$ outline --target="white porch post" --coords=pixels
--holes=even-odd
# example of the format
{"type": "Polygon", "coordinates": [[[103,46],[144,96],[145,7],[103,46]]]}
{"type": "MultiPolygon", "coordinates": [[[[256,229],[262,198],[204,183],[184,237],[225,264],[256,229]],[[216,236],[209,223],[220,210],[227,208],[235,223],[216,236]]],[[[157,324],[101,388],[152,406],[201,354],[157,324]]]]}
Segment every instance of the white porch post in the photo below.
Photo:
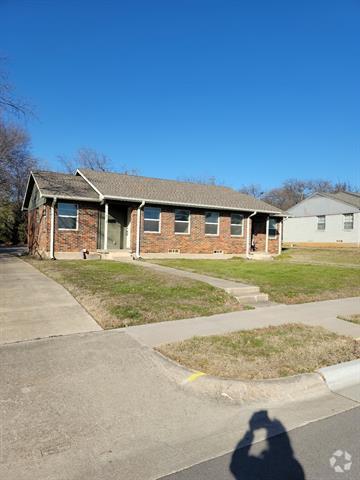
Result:
{"type": "Polygon", "coordinates": [[[283,218],[280,218],[279,229],[279,237],[278,252],[279,256],[282,252],[282,232],[283,222],[283,218]]]}
{"type": "Polygon", "coordinates": [[[55,208],[56,198],[54,198],[51,205],[50,214],[50,258],[53,259],[55,258],[54,249],[54,239],[55,219],[55,208]]]}
{"type": "Polygon", "coordinates": [[[265,252],[268,253],[269,247],[269,221],[270,217],[268,216],[266,220],[266,231],[265,248],[265,252]]]}
{"type": "Polygon", "coordinates": [[[251,222],[252,222],[251,218],[257,214],[257,211],[255,211],[247,217],[247,223],[246,242],[246,256],[250,258],[250,253],[251,235],[251,222]]]}
{"type": "Polygon", "coordinates": [[[105,205],[105,209],[104,228],[104,250],[106,251],[108,248],[108,204],[106,201],[105,205]]]}

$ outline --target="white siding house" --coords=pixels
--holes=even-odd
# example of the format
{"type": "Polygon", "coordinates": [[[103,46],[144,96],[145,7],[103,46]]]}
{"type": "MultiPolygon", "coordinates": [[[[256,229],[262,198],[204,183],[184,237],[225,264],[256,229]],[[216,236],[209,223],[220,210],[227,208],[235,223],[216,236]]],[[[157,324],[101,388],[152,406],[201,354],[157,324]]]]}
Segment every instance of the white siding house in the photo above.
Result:
{"type": "Polygon", "coordinates": [[[288,210],[289,218],[284,220],[284,226],[283,241],[286,243],[300,244],[312,244],[315,246],[324,246],[337,244],[347,246],[360,246],[360,193],[339,192],[334,194],[322,193],[316,193],[299,203],[288,210]]]}

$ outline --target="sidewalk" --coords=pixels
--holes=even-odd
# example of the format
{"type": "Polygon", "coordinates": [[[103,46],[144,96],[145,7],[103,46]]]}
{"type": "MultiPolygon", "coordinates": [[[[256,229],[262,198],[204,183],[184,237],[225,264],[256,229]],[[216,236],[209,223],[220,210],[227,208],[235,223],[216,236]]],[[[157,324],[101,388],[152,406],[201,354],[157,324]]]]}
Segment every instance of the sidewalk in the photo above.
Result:
{"type": "Polygon", "coordinates": [[[360,338],[360,325],[338,319],[336,315],[352,315],[360,312],[360,297],[349,298],[293,305],[281,305],[271,306],[265,309],[258,309],[214,315],[209,317],[201,317],[136,326],[126,328],[126,332],[141,343],[151,347],[166,343],[180,341],[195,336],[221,334],[233,331],[244,330],[281,325],[287,323],[301,323],[312,326],[321,326],[335,333],[352,337],[356,339],[360,338]]]}

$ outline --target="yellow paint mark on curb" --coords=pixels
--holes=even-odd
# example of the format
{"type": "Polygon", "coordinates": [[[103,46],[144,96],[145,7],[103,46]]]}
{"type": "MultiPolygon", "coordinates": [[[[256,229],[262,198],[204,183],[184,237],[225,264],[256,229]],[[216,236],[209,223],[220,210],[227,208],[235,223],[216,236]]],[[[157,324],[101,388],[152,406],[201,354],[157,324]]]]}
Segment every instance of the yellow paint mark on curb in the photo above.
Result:
{"type": "Polygon", "coordinates": [[[187,378],[185,379],[183,383],[189,383],[194,381],[198,378],[202,376],[207,375],[203,372],[201,372],[199,371],[194,373],[187,378]]]}

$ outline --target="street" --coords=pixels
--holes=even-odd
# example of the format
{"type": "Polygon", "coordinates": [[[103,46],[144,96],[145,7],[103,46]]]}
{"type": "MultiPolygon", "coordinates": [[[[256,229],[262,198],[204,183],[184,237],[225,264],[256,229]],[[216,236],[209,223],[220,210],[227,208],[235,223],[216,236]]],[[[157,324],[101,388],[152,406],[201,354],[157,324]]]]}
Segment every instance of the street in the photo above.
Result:
{"type": "Polygon", "coordinates": [[[286,480],[328,480],[335,479],[358,480],[360,476],[360,406],[349,411],[335,415],[326,419],[317,421],[308,425],[254,444],[250,447],[244,447],[230,453],[199,464],[174,474],[162,478],[162,480],[251,480],[286,480]],[[351,454],[351,459],[344,459],[344,452],[351,454]],[[332,467],[329,463],[332,456],[336,461],[332,467]],[[344,471],[334,471],[336,466],[340,467],[344,471]],[[347,463],[349,470],[343,468],[347,463]]]}

